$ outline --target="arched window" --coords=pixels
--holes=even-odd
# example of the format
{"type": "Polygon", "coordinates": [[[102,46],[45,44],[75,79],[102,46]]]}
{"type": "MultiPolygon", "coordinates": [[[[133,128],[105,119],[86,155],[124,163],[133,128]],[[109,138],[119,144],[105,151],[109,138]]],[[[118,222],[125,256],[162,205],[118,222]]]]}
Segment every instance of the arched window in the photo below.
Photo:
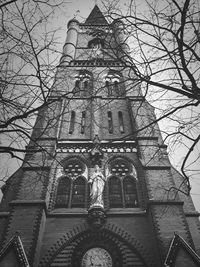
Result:
{"type": "Polygon", "coordinates": [[[61,177],[58,184],[57,191],[56,202],[55,206],[58,208],[64,207],[68,207],[69,203],[70,191],[71,184],[71,180],[67,177],[61,177]]]}
{"type": "Polygon", "coordinates": [[[88,96],[92,94],[92,73],[88,71],[83,69],[84,70],[79,71],[78,75],[76,77],[74,92],[79,96],[81,96],[79,97],[85,96],[83,97],[88,96]]]}
{"type": "Polygon", "coordinates": [[[76,80],[75,82],[75,86],[73,91],[75,95],[79,95],[80,93],[80,80],[76,80]]]}
{"type": "Polygon", "coordinates": [[[106,86],[109,90],[108,91],[108,96],[118,97],[123,96],[125,95],[124,90],[123,78],[120,72],[114,70],[110,70],[105,79],[107,83],[106,85],[106,86]],[[107,84],[109,84],[109,88],[107,85],[107,84]]]}
{"type": "Polygon", "coordinates": [[[77,179],[73,181],[72,197],[71,206],[73,208],[75,207],[84,208],[85,204],[85,185],[86,183],[84,178],[82,177],[78,177],[77,179]]]}
{"type": "Polygon", "coordinates": [[[55,204],[55,208],[86,208],[87,206],[87,183],[86,179],[83,175],[83,174],[85,170],[85,165],[80,161],[76,159],[69,159],[69,160],[65,162],[63,168],[66,175],[59,178],[58,182],[56,198],[55,204]]]}
{"type": "Polygon", "coordinates": [[[84,90],[86,91],[88,88],[89,83],[88,82],[86,79],[84,82],[84,90]]]}
{"type": "Polygon", "coordinates": [[[112,96],[112,87],[110,85],[108,79],[105,83],[105,84],[107,91],[108,96],[112,96]]]}
{"type": "Polygon", "coordinates": [[[104,46],[104,40],[103,40],[99,38],[95,38],[93,39],[88,42],[88,48],[93,49],[102,49],[104,46]]]}
{"type": "Polygon", "coordinates": [[[112,208],[133,208],[138,206],[137,186],[136,182],[137,184],[135,169],[128,161],[122,158],[118,158],[114,160],[109,164],[109,172],[111,173],[111,177],[108,180],[108,193],[109,207],[112,208]]]}
{"type": "Polygon", "coordinates": [[[131,177],[125,177],[123,180],[124,199],[126,209],[127,208],[132,207],[136,207],[138,204],[137,194],[136,181],[131,177]]]}
{"type": "Polygon", "coordinates": [[[111,111],[108,111],[107,116],[108,114],[108,129],[109,133],[111,133],[112,135],[113,131],[113,126],[112,113],[111,111]]]}
{"type": "Polygon", "coordinates": [[[75,114],[76,116],[75,111],[71,111],[70,125],[69,128],[69,134],[72,134],[74,132],[75,120],[75,114]]]}
{"type": "Polygon", "coordinates": [[[121,111],[118,112],[119,125],[119,129],[121,133],[124,133],[125,132],[124,127],[123,115],[121,111]]]}
{"type": "Polygon", "coordinates": [[[113,177],[109,178],[108,186],[109,190],[109,204],[110,208],[114,208],[123,207],[122,194],[121,182],[119,178],[117,177],[113,177]]]}
{"type": "Polygon", "coordinates": [[[121,95],[119,93],[119,81],[116,81],[115,79],[114,84],[114,91],[116,96],[117,96],[121,95]]]}

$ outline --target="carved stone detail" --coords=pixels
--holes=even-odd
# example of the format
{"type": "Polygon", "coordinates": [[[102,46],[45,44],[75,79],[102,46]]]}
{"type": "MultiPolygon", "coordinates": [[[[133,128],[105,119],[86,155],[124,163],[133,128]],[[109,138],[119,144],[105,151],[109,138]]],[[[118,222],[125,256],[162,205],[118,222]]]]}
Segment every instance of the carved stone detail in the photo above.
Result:
{"type": "Polygon", "coordinates": [[[106,215],[104,209],[99,207],[92,207],[92,208],[88,210],[88,217],[87,217],[89,225],[95,229],[97,229],[101,227],[102,227],[106,220],[106,215]]]}

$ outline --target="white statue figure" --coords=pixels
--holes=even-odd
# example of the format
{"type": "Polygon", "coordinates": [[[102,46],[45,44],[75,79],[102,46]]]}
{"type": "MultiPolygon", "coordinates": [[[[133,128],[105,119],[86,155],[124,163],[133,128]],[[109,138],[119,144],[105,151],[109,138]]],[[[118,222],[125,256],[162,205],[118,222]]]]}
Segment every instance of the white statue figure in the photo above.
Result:
{"type": "Polygon", "coordinates": [[[105,182],[105,178],[100,169],[98,165],[95,165],[95,169],[94,172],[88,182],[89,183],[91,184],[90,191],[90,197],[91,199],[90,208],[95,206],[99,207],[98,206],[103,208],[104,207],[103,200],[103,193],[105,182]]]}
{"type": "Polygon", "coordinates": [[[57,167],[56,174],[56,178],[58,178],[65,175],[65,173],[63,168],[64,167],[60,165],[57,167]]]}

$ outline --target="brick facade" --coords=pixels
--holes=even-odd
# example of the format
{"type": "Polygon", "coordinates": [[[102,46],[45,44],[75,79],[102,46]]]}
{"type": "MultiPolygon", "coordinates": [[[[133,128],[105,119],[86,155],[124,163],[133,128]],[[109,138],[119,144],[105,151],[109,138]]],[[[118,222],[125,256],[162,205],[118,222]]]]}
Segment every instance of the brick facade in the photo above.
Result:
{"type": "MultiPolygon", "coordinates": [[[[18,232],[30,265],[34,267],[88,266],[81,263],[81,259],[89,249],[98,247],[103,248],[112,256],[112,266],[126,267],[131,266],[145,267],[168,266],[164,264],[174,233],[181,236],[192,250],[199,252],[200,246],[200,225],[190,196],[184,196],[173,189],[183,182],[183,178],[170,164],[158,125],[151,124],[155,118],[154,109],[143,97],[139,85],[129,84],[127,80],[129,73],[116,58],[116,49],[121,43],[122,51],[117,52],[119,57],[126,48],[121,30],[121,25],[118,21],[109,25],[96,5],[84,24],[72,19],[68,24],[68,32],[61,59],[49,99],[49,105],[39,112],[33,132],[32,138],[37,140],[36,146],[32,141],[29,145],[35,152],[26,155],[24,163],[18,172],[9,178],[0,209],[0,231],[2,248],[18,232]],[[91,225],[88,220],[88,215],[90,204],[89,187],[86,185],[86,207],[82,208],[78,207],[56,207],[59,181],[66,169],[65,163],[70,159],[75,159],[81,162],[85,167],[82,177],[87,181],[94,172],[94,163],[99,164],[106,181],[104,189],[104,208],[98,209],[91,215],[95,223],[91,225]],[[131,169],[129,176],[135,181],[137,192],[137,201],[135,206],[126,207],[126,200],[131,194],[126,198],[124,176],[121,179],[123,205],[111,208],[110,189],[108,185],[109,178],[113,176],[110,165],[116,159],[126,162],[131,169]],[[96,38],[104,41],[104,54],[94,55],[95,51],[87,45],[96,38]],[[81,89],[79,94],[74,93],[76,80],[81,89]],[[108,90],[121,90],[119,95],[115,95],[116,91],[109,97],[108,90]],[[72,112],[76,112],[73,128],[72,125],[72,112]],[[119,111],[123,116],[123,122],[119,117],[119,111]],[[42,147],[43,151],[35,151],[42,147]],[[109,83],[113,86],[106,88],[109,83]],[[16,181],[14,188],[11,184],[16,181]],[[111,122],[112,129],[108,129],[111,122]],[[68,130],[72,126],[72,133],[68,130]],[[96,15],[97,19],[93,20],[96,15]]],[[[181,251],[173,266],[182,267],[184,261],[193,262],[193,266],[198,266],[194,259],[181,251]]],[[[4,267],[10,267],[9,263],[17,261],[11,250],[8,254],[9,262],[2,253],[4,267]]],[[[68,197],[72,203],[75,192],[73,185],[68,197]]],[[[74,177],[69,183],[75,183],[74,177]]]]}

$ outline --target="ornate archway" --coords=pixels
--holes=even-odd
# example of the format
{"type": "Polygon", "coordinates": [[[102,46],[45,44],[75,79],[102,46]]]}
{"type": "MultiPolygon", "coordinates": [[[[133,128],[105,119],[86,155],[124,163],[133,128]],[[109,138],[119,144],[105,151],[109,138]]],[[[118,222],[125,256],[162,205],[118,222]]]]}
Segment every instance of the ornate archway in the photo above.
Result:
{"type": "MultiPolygon", "coordinates": [[[[97,253],[97,251],[109,262],[108,267],[112,266],[119,267],[131,267],[135,265],[143,267],[149,267],[156,266],[155,262],[149,254],[138,241],[134,239],[125,232],[113,225],[107,225],[107,227],[104,227],[97,231],[93,231],[88,229],[74,229],[74,233],[69,239],[63,236],[62,241],[57,241],[56,243],[61,245],[56,247],[54,251],[55,252],[51,251],[51,255],[45,257],[49,261],[42,261],[40,266],[58,267],[60,262],[64,263],[66,267],[86,267],[87,260],[83,260],[89,255],[97,253]]],[[[67,232],[66,236],[69,236],[67,232]]]]}

